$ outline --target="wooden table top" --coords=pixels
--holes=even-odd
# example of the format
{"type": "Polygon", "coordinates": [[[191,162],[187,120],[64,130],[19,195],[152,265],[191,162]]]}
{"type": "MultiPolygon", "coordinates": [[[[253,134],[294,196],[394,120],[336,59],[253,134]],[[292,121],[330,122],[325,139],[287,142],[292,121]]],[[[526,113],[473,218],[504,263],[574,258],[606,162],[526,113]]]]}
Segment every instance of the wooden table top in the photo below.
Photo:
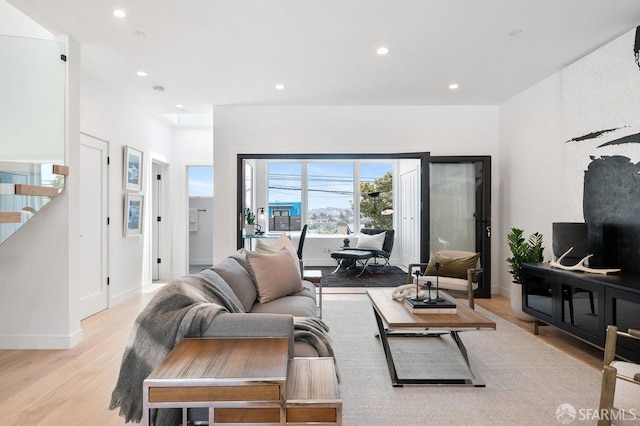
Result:
{"type": "Polygon", "coordinates": [[[226,382],[233,381],[282,381],[286,380],[288,357],[288,338],[268,337],[266,338],[229,338],[183,339],[148,377],[147,381],[151,382],[155,381],[180,380],[184,382],[192,382],[200,380],[212,381],[221,380],[226,382]]]}
{"type": "Polygon", "coordinates": [[[440,328],[453,329],[476,328],[485,328],[496,329],[496,323],[486,318],[441,290],[439,295],[456,304],[457,314],[427,314],[421,315],[411,313],[404,305],[403,300],[396,300],[392,298],[393,289],[367,289],[367,293],[375,309],[391,329],[398,328],[440,328]]]}

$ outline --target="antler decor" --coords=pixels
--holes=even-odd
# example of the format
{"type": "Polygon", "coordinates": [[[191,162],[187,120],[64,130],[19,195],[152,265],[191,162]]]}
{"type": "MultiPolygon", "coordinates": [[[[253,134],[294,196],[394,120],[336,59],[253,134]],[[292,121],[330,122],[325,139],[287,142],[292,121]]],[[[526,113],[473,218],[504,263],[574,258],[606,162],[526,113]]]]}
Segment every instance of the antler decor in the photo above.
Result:
{"type": "Polygon", "coordinates": [[[589,273],[604,274],[609,274],[619,272],[622,270],[620,269],[596,269],[585,266],[585,262],[594,254],[586,255],[581,261],[576,264],[572,266],[566,266],[561,264],[561,262],[567,254],[573,250],[573,247],[570,247],[556,262],[555,257],[549,263],[550,266],[560,269],[571,271],[580,271],[589,273]]]}

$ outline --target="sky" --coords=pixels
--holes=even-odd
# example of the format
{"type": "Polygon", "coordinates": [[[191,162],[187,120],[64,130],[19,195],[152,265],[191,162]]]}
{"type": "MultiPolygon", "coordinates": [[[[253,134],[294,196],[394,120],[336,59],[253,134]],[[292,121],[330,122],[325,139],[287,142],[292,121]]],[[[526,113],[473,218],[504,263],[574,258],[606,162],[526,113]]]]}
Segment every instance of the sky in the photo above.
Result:
{"type": "Polygon", "coordinates": [[[191,166],[188,168],[189,174],[189,196],[209,196],[209,197],[213,196],[213,166],[191,166]]]}

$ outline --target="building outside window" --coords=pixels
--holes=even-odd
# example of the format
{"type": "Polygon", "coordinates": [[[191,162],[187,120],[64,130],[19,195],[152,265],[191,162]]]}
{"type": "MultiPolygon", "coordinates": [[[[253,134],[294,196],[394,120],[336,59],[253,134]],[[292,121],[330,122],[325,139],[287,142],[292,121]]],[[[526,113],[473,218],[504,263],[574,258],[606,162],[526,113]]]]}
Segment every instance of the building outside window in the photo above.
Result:
{"type": "Polygon", "coordinates": [[[302,164],[299,162],[268,162],[268,231],[273,232],[278,232],[301,231],[302,215],[302,164]]]}

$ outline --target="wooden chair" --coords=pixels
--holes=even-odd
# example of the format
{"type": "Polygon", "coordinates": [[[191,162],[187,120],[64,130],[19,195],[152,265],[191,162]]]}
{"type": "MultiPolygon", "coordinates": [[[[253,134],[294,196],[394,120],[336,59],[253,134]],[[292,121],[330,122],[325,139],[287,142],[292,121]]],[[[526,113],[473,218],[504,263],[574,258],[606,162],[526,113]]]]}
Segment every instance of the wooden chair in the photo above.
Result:
{"type": "MultiPolygon", "coordinates": [[[[469,307],[475,309],[474,298],[474,290],[478,288],[478,275],[483,272],[479,257],[475,268],[471,268],[467,270],[467,279],[443,276],[427,275],[421,276],[418,281],[420,285],[425,285],[430,280],[433,284],[432,290],[434,290],[437,282],[440,289],[448,290],[454,292],[462,292],[466,293],[468,299],[469,307]]],[[[446,257],[453,258],[468,257],[477,254],[473,252],[454,250],[443,250],[435,253],[446,257]]],[[[415,263],[408,265],[407,283],[415,283],[413,273],[418,268],[425,271],[429,263],[415,263]]]]}
{"type": "Polygon", "coordinates": [[[616,326],[608,325],[605,344],[603,372],[600,401],[598,426],[610,426],[613,420],[615,424],[636,424],[640,418],[640,365],[631,362],[615,360],[616,352],[616,345],[618,337],[640,341],[640,330],[629,329],[627,333],[618,330],[616,326]]]}

